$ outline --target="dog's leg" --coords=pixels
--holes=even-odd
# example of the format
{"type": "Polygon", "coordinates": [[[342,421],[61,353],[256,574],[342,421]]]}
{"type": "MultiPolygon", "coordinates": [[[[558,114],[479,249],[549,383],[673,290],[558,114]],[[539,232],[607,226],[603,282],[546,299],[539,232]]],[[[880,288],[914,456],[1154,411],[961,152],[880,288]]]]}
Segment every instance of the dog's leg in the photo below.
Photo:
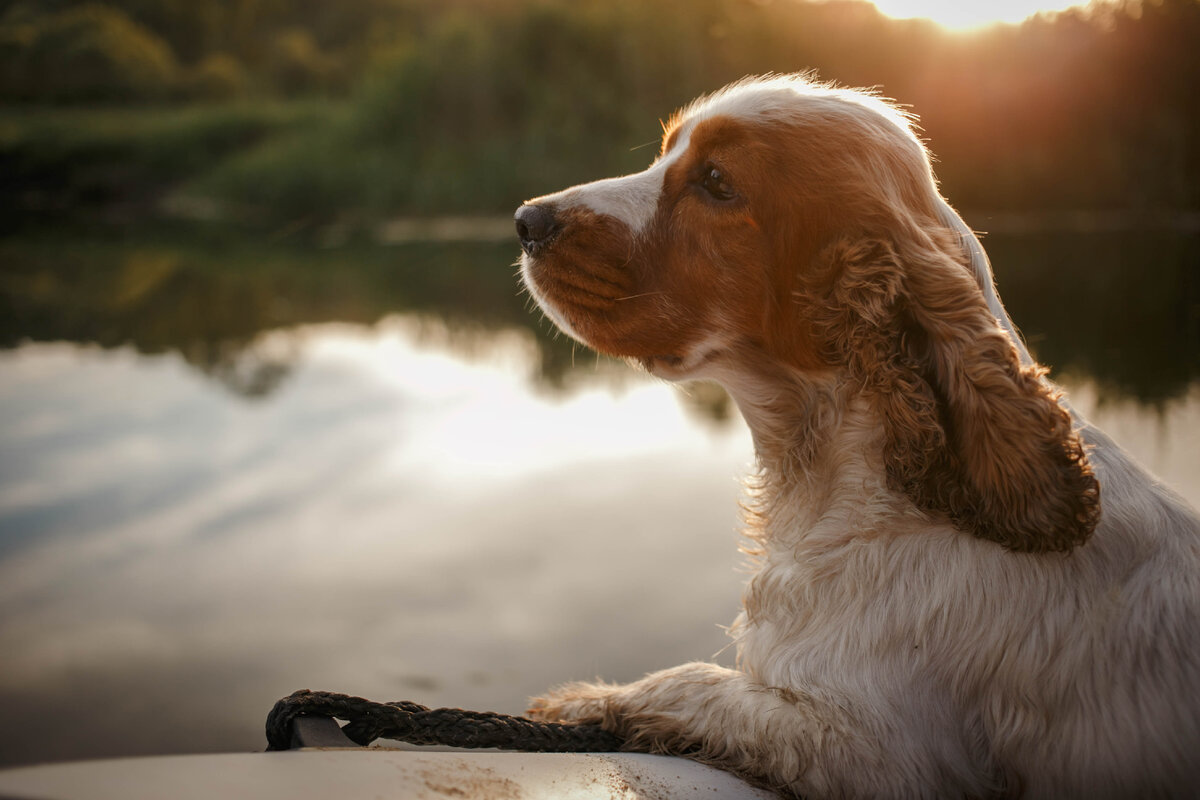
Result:
{"type": "Polygon", "coordinates": [[[631,684],[572,683],[533,700],[530,715],[544,720],[596,723],[624,737],[630,750],[686,755],[736,773],[757,784],[798,795],[853,797],[919,796],[930,787],[941,787],[946,795],[991,796],[1004,788],[994,769],[982,768],[983,753],[968,753],[961,732],[954,736],[944,722],[920,713],[916,721],[897,708],[880,715],[878,701],[820,692],[769,688],[741,672],[706,663],[692,663],[655,673],[631,684]]]}

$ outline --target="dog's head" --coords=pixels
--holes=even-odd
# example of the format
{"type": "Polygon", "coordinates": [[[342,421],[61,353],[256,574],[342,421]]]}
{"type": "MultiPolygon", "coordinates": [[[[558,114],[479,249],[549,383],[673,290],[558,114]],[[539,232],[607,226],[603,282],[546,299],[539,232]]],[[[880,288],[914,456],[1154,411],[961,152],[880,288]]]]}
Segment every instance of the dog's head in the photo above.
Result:
{"type": "Polygon", "coordinates": [[[711,377],[736,390],[749,371],[805,377],[835,378],[869,398],[884,430],[884,458],[890,484],[922,508],[948,515],[960,528],[1019,550],[1067,550],[1086,539],[1098,520],[1098,488],[1070,418],[1018,342],[991,288],[990,272],[974,238],[938,193],[927,154],[905,114],[871,94],[816,84],[801,75],[743,81],[686,107],[665,126],[661,155],[641,173],[589,183],[529,201],[516,212],[524,282],[557,326],[597,351],[637,360],[653,373],[671,379],[711,377]]]}

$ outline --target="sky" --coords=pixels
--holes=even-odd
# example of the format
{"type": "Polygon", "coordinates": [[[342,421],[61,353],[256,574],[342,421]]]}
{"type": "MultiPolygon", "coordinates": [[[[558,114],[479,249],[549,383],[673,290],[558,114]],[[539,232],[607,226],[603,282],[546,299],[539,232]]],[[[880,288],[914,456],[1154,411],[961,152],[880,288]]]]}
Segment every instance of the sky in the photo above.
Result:
{"type": "Polygon", "coordinates": [[[1086,5],[1078,0],[874,0],[875,7],[889,16],[896,18],[926,17],[950,29],[965,30],[982,27],[997,22],[1018,23],[1040,11],[1059,11],[1074,5],[1086,5]]]}

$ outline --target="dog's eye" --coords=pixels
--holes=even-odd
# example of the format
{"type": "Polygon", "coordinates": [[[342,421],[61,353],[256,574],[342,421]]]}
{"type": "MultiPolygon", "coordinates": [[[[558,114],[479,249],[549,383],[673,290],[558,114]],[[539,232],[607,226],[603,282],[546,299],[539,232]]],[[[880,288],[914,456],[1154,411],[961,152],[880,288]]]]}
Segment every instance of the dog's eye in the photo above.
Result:
{"type": "Polygon", "coordinates": [[[733,199],[737,195],[719,168],[709,166],[701,181],[702,186],[715,200],[726,201],[733,199]]]}

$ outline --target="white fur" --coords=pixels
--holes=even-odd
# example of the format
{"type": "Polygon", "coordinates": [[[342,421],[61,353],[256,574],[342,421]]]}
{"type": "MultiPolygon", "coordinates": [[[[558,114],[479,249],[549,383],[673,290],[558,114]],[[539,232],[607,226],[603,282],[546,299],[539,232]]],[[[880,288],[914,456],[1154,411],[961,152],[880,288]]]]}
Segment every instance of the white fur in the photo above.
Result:
{"type": "Polygon", "coordinates": [[[620,221],[635,235],[643,231],[655,214],[667,169],[686,149],[688,143],[684,139],[669,153],[658,159],[646,170],[626,176],[604,179],[580,185],[528,201],[530,205],[543,205],[560,209],[582,207],[595,213],[612,217],[620,221]]]}

